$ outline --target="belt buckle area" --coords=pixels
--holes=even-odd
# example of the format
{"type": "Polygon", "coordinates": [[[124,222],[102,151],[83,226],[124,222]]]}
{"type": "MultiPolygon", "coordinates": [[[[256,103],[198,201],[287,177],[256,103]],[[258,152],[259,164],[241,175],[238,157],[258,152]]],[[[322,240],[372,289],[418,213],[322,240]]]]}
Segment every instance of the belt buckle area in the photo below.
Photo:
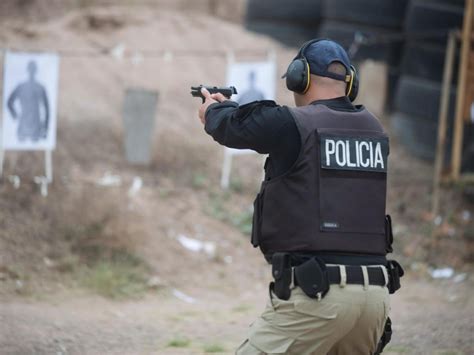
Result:
{"type": "Polygon", "coordinates": [[[337,265],[339,269],[340,275],[340,281],[339,286],[340,288],[344,288],[347,284],[347,275],[346,266],[344,265],[337,265]]]}

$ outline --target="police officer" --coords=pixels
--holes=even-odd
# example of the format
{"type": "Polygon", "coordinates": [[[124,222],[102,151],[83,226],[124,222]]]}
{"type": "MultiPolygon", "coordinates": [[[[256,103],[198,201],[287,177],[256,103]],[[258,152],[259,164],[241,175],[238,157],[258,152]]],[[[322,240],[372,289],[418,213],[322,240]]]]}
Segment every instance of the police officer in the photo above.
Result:
{"type": "Polygon", "coordinates": [[[205,101],[198,112],[206,131],[219,143],[232,148],[251,149],[269,156],[265,165],[265,179],[254,203],[252,244],[259,247],[272,268],[273,281],[270,285],[269,299],[265,311],[250,327],[248,338],[238,347],[237,354],[375,354],[382,338],[387,341],[389,294],[399,288],[399,277],[404,273],[398,263],[386,260],[386,254],[391,251],[392,238],[390,217],[385,215],[388,139],[378,119],[364,107],[351,104],[357,94],[358,78],[345,50],[338,44],[330,40],[322,39],[305,42],[285,74],[287,88],[293,92],[296,107],[279,106],[274,101],[257,101],[241,106],[219,94],[210,94],[204,89],[205,101]]]}

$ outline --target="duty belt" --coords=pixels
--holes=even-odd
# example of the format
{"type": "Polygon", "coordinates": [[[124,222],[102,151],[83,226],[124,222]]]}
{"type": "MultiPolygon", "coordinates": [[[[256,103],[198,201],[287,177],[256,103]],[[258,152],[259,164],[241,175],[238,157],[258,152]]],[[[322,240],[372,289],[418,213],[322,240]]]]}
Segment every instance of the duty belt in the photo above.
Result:
{"type": "MultiPolygon", "coordinates": [[[[341,265],[335,266],[327,266],[326,268],[328,284],[337,284],[344,287],[347,284],[357,284],[366,286],[370,285],[387,286],[388,282],[388,274],[386,269],[383,265],[377,266],[363,266],[341,265]],[[364,278],[364,272],[366,275],[364,278]]],[[[301,286],[297,276],[295,274],[295,268],[292,266],[292,279],[290,284],[290,288],[301,286]]]]}
{"type": "Polygon", "coordinates": [[[344,265],[327,265],[318,258],[312,258],[297,266],[291,265],[291,260],[289,254],[285,253],[275,253],[272,259],[272,272],[275,282],[271,284],[271,288],[280,299],[288,299],[291,294],[291,290],[298,285],[309,297],[316,298],[322,298],[329,290],[330,284],[338,284],[343,287],[347,284],[356,284],[363,285],[366,289],[369,285],[390,286],[391,276],[384,265],[368,266],[344,265]]]}
{"type": "Polygon", "coordinates": [[[388,282],[388,277],[387,272],[384,266],[327,266],[327,269],[329,281],[330,284],[338,284],[342,285],[346,283],[349,284],[357,284],[364,285],[364,269],[367,269],[367,274],[368,284],[371,285],[386,286],[388,282]],[[346,278],[345,283],[343,279],[344,269],[345,269],[346,278]]]}

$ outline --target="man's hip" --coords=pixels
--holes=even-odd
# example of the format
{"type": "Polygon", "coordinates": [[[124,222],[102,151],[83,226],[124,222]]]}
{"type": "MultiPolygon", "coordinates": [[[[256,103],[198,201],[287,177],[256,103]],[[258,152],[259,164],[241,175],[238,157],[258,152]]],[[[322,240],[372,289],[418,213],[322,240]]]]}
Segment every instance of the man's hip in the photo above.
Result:
{"type": "Polygon", "coordinates": [[[272,291],[264,313],[250,327],[247,340],[237,349],[237,354],[302,354],[369,354],[374,352],[381,337],[390,306],[388,289],[384,286],[370,285],[366,286],[353,284],[341,285],[332,284],[325,297],[321,299],[308,297],[300,287],[296,287],[292,290],[290,298],[286,300],[279,299],[272,291]]]}

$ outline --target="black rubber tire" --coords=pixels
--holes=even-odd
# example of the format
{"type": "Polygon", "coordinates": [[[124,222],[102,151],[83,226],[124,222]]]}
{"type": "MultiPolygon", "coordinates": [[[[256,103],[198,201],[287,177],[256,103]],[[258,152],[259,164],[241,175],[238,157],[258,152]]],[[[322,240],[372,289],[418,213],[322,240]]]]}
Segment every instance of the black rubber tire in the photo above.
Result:
{"type": "MultiPolygon", "coordinates": [[[[442,45],[422,42],[420,41],[410,41],[405,44],[402,58],[401,67],[402,73],[405,75],[414,76],[425,79],[440,82],[442,83],[446,50],[446,45],[442,45]]],[[[457,83],[458,74],[459,52],[459,48],[457,48],[453,72],[453,83],[457,83]]]]}
{"type": "MultiPolygon", "coordinates": [[[[396,33],[395,31],[384,30],[380,28],[346,23],[334,21],[324,21],[320,26],[317,37],[331,39],[339,43],[347,50],[348,50],[354,39],[355,34],[359,32],[369,39],[382,35],[392,35],[396,33]]],[[[377,43],[370,45],[361,45],[355,56],[351,59],[355,61],[360,61],[366,59],[371,59],[379,61],[383,61],[391,65],[397,65],[400,57],[402,45],[400,42],[391,42],[389,43],[377,43]]]]}
{"type": "MultiPolygon", "coordinates": [[[[406,148],[410,152],[419,158],[433,161],[435,156],[437,141],[438,122],[434,122],[418,117],[399,112],[394,112],[390,118],[391,131],[406,148]]],[[[464,126],[464,133],[461,164],[461,173],[474,172],[474,124],[469,124],[464,126]]],[[[446,135],[445,164],[449,162],[451,158],[453,124],[453,120],[449,120],[446,135]]]]}
{"type": "Polygon", "coordinates": [[[388,112],[392,112],[394,109],[395,94],[400,76],[400,68],[396,67],[389,67],[387,77],[388,81],[387,86],[387,97],[385,106],[385,110],[388,112]]]}
{"type": "Polygon", "coordinates": [[[469,123],[464,126],[463,152],[462,156],[461,165],[461,172],[465,172],[474,173],[474,123],[469,123]]]}
{"type": "Polygon", "coordinates": [[[279,41],[287,46],[292,47],[298,47],[302,45],[305,41],[309,40],[314,32],[314,30],[309,30],[301,26],[294,25],[288,24],[278,24],[271,22],[267,22],[259,21],[259,22],[246,23],[246,28],[251,31],[261,34],[267,35],[279,41]]]}
{"type": "Polygon", "coordinates": [[[439,3],[448,4],[464,8],[465,6],[466,0],[432,0],[430,1],[439,3]]]}
{"type": "Polygon", "coordinates": [[[399,29],[402,27],[407,4],[409,0],[325,0],[323,4],[323,17],[326,19],[376,26],[388,28],[399,29]]]}
{"type": "Polygon", "coordinates": [[[247,5],[245,22],[248,24],[252,24],[255,22],[266,22],[285,23],[296,24],[303,27],[317,27],[320,21],[321,16],[322,0],[248,0],[247,5]]]}
{"type": "MultiPolygon", "coordinates": [[[[440,83],[409,76],[400,77],[395,95],[394,107],[395,111],[401,112],[412,116],[419,117],[432,122],[437,122],[439,117],[438,118],[441,90],[441,85],[440,83]]],[[[455,87],[452,87],[450,95],[449,116],[453,118],[455,107],[455,87]]]]}
{"type": "Polygon", "coordinates": [[[448,3],[439,1],[434,1],[412,0],[407,9],[404,27],[405,31],[410,35],[412,33],[420,34],[425,33],[435,33],[440,34],[428,40],[439,43],[445,44],[447,39],[447,33],[452,29],[461,29],[463,20],[464,10],[464,6],[456,5],[456,3],[448,3]]]}
{"type": "MultiPolygon", "coordinates": [[[[418,117],[399,112],[394,112],[390,118],[390,123],[392,132],[397,138],[399,142],[403,144],[408,151],[416,156],[416,157],[427,160],[433,160],[435,156],[437,140],[437,135],[438,123],[418,117]]],[[[450,136],[451,138],[451,127],[448,128],[447,140],[446,159],[449,159],[451,147],[450,136]]]]}
{"type": "Polygon", "coordinates": [[[467,202],[471,203],[474,207],[474,185],[465,185],[463,189],[463,196],[467,202]]]}

